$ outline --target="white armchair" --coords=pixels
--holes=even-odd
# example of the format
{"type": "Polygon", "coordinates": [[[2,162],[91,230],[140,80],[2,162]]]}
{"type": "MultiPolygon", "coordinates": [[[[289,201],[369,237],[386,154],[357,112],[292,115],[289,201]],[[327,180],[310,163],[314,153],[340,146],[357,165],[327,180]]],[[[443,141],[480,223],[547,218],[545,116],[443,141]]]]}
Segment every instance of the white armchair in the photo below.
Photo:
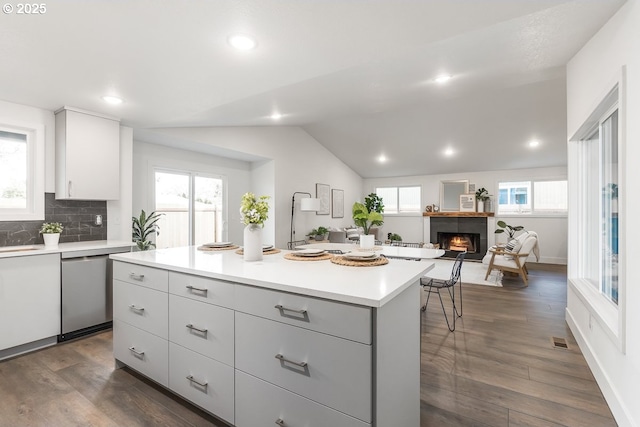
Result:
{"type": "Polygon", "coordinates": [[[517,244],[511,251],[506,248],[491,247],[483,259],[483,263],[488,264],[485,280],[488,278],[492,270],[497,269],[503,271],[507,271],[519,274],[526,286],[528,283],[528,272],[526,266],[527,259],[531,253],[539,260],[538,237],[536,232],[528,231],[520,235],[516,238],[517,244]]]}

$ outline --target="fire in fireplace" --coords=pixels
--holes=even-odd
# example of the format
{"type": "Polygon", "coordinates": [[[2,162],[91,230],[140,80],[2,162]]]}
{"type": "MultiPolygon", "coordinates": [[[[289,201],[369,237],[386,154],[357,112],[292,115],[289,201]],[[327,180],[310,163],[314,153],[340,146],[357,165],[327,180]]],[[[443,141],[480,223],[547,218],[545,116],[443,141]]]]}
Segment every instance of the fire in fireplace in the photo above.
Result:
{"type": "Polygon", "coordinates": [[[437,234],[440,247],[445,250],[460,252],[465,251],[469,253],[476,253],[480,245],[480,234],[474,233],[458,233],[438,232],[437,234]]]}

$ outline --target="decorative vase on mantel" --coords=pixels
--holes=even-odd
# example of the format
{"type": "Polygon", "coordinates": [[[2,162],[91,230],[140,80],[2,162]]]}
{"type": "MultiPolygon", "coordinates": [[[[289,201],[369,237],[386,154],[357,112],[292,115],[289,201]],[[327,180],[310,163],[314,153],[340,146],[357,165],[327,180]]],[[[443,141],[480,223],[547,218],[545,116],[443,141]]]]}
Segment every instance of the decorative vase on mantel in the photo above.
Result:
{"type": "Polygon", "coordinates": [[[477,200],[477,212],[482,212],[486,211],[484,209],[485,201],[483,200],[477,200]]]}
{"type": "Polygon", "coordinates": [[[244,229],[243,254],[243,259],[246,261],[260,261],[263,259],[262,226],[259,224],[247,224],[244,229]]]}

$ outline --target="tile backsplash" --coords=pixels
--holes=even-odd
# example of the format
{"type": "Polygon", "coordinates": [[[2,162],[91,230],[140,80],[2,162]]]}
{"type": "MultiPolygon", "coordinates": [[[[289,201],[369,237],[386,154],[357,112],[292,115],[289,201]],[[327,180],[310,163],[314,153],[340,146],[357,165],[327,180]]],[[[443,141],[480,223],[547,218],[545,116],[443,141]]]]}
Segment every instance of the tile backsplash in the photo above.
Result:
{"type": "Polygon", "coordinates": [[[42,222],[61,222],[64,228],[60,238],[60,243],[69,242],[107,240],[107,210],[106,201],[56,200],[54,193],[45,193],[45,221],[8,221],[0,222],[0,246],[15,246],[37,244],[43,244],[43,239],[39,232],[42,222]],[[94,225],[96,215],[102,215],[102,225],[98,226],[94,225]]]}

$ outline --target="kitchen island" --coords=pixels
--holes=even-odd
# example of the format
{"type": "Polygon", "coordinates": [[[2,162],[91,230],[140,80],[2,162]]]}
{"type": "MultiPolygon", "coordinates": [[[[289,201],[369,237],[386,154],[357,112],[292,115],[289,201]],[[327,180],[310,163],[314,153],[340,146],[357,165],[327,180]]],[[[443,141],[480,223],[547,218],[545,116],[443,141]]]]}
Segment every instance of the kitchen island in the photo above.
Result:
{"type": "Polygon", "coordinates": [[[113,255],[114,264],[114,356],[119,366],[127,365],[232,425],[243,427],[270,425],[418,426],[420,417],[420,278],[434,266],[432,262],[392,260],[386,265],[367,267],[340,266],[328,261],[294,261],[283,258],[286,251],[264,257],[262,262],[246,262],[234,251],[199,251],[195,246],[113,255]]]}

